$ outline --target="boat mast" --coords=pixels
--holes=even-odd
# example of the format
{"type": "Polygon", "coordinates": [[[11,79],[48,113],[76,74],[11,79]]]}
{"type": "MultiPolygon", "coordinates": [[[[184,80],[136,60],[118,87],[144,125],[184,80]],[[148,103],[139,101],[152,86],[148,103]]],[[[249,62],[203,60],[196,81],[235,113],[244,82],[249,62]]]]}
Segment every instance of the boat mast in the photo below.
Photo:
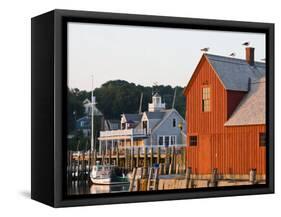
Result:
{"type": "Polygon", "coordinates": [[[94,103],[93,90],[93,74],[92,77],[92,84],[91,99],[91,153],[93,153],[94,147],[94,105],[95,101],[94,103]]]}
{"type": "Polygon", "coordinates": [[[141,114],[142,110],[142,105],[143,95],[143,91],[141,94],[140,101],[139,110],[139,114],[141,114]]]}
{"type": "Polygon", "coordinates": [[[173,97],[172,108],[174,109],[176,97],[176,93],[177,87],[175,87],[174,96],[173,97]]]}

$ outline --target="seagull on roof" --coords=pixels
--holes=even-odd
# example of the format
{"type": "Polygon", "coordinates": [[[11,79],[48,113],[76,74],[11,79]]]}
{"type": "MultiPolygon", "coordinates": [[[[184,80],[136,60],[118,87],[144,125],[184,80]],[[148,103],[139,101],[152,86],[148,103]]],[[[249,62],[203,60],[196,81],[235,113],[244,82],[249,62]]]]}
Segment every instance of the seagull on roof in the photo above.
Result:
{"type": "Polygon", "coordinates": [[[202,48],[201,51],[206,52],[208,52],[210,48],[208,47],[204,47],[206,48],[202,48]]]}
{"type": "Polygon", "coordinates": [[[249,46],[250,44],[250,42],[248,41],[246,42],[245,42],[241,45],[245,46],[249,46]]]}
{"type": "Polygon", "coordinates": [[[234,52],[232,53],[228,56],[235,57],[236,55],[236,53],[234,52]]]}

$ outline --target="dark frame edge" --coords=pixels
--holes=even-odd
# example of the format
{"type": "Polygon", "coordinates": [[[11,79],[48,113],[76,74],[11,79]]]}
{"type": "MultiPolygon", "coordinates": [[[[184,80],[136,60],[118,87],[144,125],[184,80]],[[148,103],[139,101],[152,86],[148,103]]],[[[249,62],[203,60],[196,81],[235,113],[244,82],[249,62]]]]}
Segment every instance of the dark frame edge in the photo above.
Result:
{"type": "Polygon", "coordinates": [[[268,135],[269,142],[268,155],[268,167],[269,173],[268,188],[270,193],[275,193],[275,163],[274,165],[275,159],[275,135],[274,137],[275,131],[275,122],[274,118],[275,114],[274,107],[275,109],[274,99],[275,81],[274,77],[275,73],[275,46],[274,48],[275,42],[275,24],[271,23],[272,24],[268,24],[268,30],[267,53],[268,59],[266,56],[266,59],[268,63],[267,67],[268,73],[267,72],[268,78],[268,83],[267,92],[268,90],[267,99],[267,108],[269,109],[269,113],[267,113],[268,117],[267,115],[268,120],[267,124],[269,134],[268,135]]]}
{"type": "Polygon", "coordinates": [[[54,148],[53,143],[53,99],[54,95],[53,90],[53,85],[54,49],[54,11],[51,11],[31,19],[31,199],[33,199],[48,205],[54,206],[54,156],[53,152],[54,148]]]}

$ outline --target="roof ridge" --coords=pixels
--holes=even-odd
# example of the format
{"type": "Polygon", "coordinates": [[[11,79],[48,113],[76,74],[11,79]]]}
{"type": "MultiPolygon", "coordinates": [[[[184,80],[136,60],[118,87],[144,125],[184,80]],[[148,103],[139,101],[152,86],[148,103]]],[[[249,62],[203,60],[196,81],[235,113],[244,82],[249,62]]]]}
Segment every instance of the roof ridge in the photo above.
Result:
{"type": "MultiPolygon", "coordinates": [[[[245,59],[239,58],[230,57],[221,55],[213,54],[207,53],[209,54],[203,54],[207,56],[207,58],[212,57],[212,56],[215,57],[222,58],[226,59],[230,61],[240,61],[246,64],[247,65],[249,65],[246,61],[245,59]]],[[[265,63],[263,62],[258,61],[254,61],[255,65],[256,63],[265,65],[265,63]]],[[[228,62],[228,61],[217,60],[217,61],[228,62]]]]}
{"type": "Polygon", "coordinates": [[[167,114],[164,115],[166,116],[163,116],[161,120],[152,128],[152,132],[153,131],[161,125],[164,121],[165,120],[166,120],[168,116],[169,118],[169,116],[172,112],[173,110],[172,109],[168,111],[170,112],[167,114]]]}

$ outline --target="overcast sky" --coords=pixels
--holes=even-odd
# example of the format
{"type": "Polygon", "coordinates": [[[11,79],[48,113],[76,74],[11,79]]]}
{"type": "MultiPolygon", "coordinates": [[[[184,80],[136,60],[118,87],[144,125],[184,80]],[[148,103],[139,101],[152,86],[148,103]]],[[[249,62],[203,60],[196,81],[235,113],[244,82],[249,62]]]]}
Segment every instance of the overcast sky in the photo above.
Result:
{"type": "Polygon", "coordinates": [[[201,48],[210,47],[209,53],[218,55],[227,56],[232,52],[236,52],[236,58],[245,58],[245,49],[241,44],[246,41],[251,41],[251,46],[255,47],[255,59],[259,61],[265,57],[265,34],[215,31],[146,27],[102,24],[68,23],[68,86],[71,88],[78,88],[82,90],[90,90],[92,85],[91,82],[91,75],[94,74],[94,87],[99,87],[108,80],[120,79],[151,87],[155,81],[159,84],[175,86],[178,85],[184,87],[187,83],[202,55],[201,48]]]}

